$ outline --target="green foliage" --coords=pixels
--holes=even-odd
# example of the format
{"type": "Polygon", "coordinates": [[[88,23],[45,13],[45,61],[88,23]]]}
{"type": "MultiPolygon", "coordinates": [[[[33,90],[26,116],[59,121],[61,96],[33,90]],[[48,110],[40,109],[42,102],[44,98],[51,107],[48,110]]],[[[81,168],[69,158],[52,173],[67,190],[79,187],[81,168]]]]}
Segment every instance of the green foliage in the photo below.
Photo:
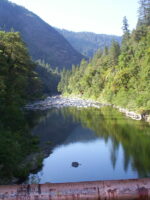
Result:
{"type": "Polygon", "coordinates": [[[130,109],[142,113],[150,109],[150,48],[150,27],[145,25],[139,26],[130,35],[128,28],[126,19],[124,19],[124,34],[122,43],[121,48],[117,42],[113,41],[109,49],[105,48],[103,52],[102,51],[98,51],[91,60],[87,63],[85,68],[82,71],[82,64],[78,67],[74,67],[74,70],[64,72],[60,83],[61,87],[59,88],[62,93],[66,94],[70,94],[79,95],[86,98],[91,98],[96,99],[102,102],[107,102],[130,109]]]}
{"type": "Polygon", "coordinates": [[[123,33],[124,35],[129,34],[129,28],[128,21],[126,17],[127,16],[124,16],[123,21],[123,25],[122,30],[123,28],[123,33]]]}
{"type": "Polygon", "coordinates": [[[39,85],[40,86],[39,80],[37,75],[34,71],[34,65],[30,58],[27,50],[23,42],[22,41],[19,33],[11,32],[6,33],[6,32],[1,31],[0,34],[0,87],[0,95],[2,95],[1,100],[2,100],[1,105],[3,106],[7,106],[15,104],[19,105],[32,98],[36,97],[38,95],[37,86],[39,91],[40,91],[39,85]],[[31,84],[32,81],[32,86],[31,84]]]}
{"type": "MultiPolygon", "coordinates": [[[[20,127],[18,123],[16,127],[16,124],[9,126],[9,128],[6,128],[6,126],[2,127],[1,125],[0,130],[0,142],[1,140],[0,149],[0,184],[6,184],[10,182],[14,178],[25,178],[28,174],[30,170],[30,166],[29,163],[23,163],[25,158],[29,155],[33,153],[38,151],[37,147],[37,143],[34,142],[35,139],[28,132],[28,128],[25,119],[23,119],[18,121],[22,123],[20,127]]],[[[5,126],[7,124],[7,126],[11,124],[5,122],[5,126]]],[[[22,116],[21,113],[19,116],[23,117],[22,116]]],[[[14,119],[16,119],[16,116],[14,116],[14,119]]],[[[11,115],[10,118],[9,119],[13,117],[11,115]]],[[[10,114],[12,115],[13,113],[10,114]]]]}
{"type": "Polygon", "coordinates": [[[37,63],[37,65],[36,69],[35,69],[39,76],[42,82],[43,86],[42,93],[52,95],[52,94],[56,94],[58,93],[57,88],[58,84],[60,80],[60,74],[58,70],[58,68],[54,69],[52,69],[50,65],[43,60],[39,60],[35,63],[37,63]]]}
{"type": "Polygon", "coordinates": [[[149,26],[150,26],[150,0],[140,0],[139,3],[140,4],[139,13],[138,26],[144,25],[149,26]]]}
{"type": "Polygon", "coordinates": [[[8,32],[0,31],[0,117],[0,157],[0,183],[6,183],[14,177],[26,177],[29,171],[29,166],[20,167],[20,164],[27,155],[36,150],[36,145],[33,137],[29,133],[28,127],[23,110],[21,107],[30,100],[30,101],[40,96],[41,83],[37,75],[34,70],[35,65],[33,63],[24,44],[21,39],[20,34],[16,32],[8,32]]]}

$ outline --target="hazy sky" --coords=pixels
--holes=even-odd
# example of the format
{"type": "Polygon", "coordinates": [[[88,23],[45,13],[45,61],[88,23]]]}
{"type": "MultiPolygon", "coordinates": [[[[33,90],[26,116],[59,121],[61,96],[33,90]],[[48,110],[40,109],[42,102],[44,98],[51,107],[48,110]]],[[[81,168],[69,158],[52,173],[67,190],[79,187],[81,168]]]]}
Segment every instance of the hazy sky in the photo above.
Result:
{"type": "Polygon", "coordinates": [[[53,26],[70,30],[75,31],[86,31],[98,33],[114,34],[118,35],[122,35],[122,20],[124,16],[127,16],[131,31],[134,27],[135,28],[137,20],[138,0],[11,0],[11,1],[23,6],[32,11],[39,16],[48,23],[53,26]]]}

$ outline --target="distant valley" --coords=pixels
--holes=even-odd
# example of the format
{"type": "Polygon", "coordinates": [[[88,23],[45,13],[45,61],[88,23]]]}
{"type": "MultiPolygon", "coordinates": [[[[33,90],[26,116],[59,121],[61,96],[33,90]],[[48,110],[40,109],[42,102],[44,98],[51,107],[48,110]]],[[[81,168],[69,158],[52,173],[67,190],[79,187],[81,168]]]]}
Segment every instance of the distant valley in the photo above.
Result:
{"type": "Polygon", "coordinates": [[[80,62],[84,57],[74,49],[66,39],[52,27],[35,14],[29,11],[23,7],[17,5],[7,0],[0,0],[0,24],[1,30],[5,30],[8,31],[12,30],[20,32],[23,39],[29,49],[29,51],[34,60],[38,60],[39,59],[43,60],[47,63],[49,63],[53,68],[55,67],[59,67],[57,68],[62,69],[63,67],[67,68],[71,68],[72,64],[79,64],[80,62]]]}
{"type": "Polygon", "coordinates": [[[92,57],[97,50],[99,49],[103,49],[105,46],[110,47],[111,44],[113,40],[117,41],[117,42],[121,43],[122,37],[120,36],[111,35],[103,34],[98,34],[90,32],[77,32],[69,31],[64,29],[60,29],[56,28],[56,30],[64,36],[70,43],[75,49],[83,55],[87,57],[92,57]]]}
{"type": "Polygon", "coordinates": [[[113,39],[121,43],[121,37],[112,35],[99,34],[84,32],[75,33],[75,32],[65,30],[61,30],[57,28],[54,28],[45,22],[39,17],[35,14],[29,11],[23,7],[17,5],[7,0],[0,0],[0,26],[1,30],[5,30],[8,31],[12,30],[20,32],[23,39],[29,49],[30,54],[35,61],[40,59],[45,61],[43,62],[50,64],[53,69],[57,67],[60,69],[64,68],[69,69],[71,68],[72,64],[76,65],[81,63],[79,62],[84,58],[92,57],[95,52],[100,48],[104,48],[106,46],[110,46],[113,39]]]}
{"type": "Polygon", "coordinates": [[[5,31],[20,32],[21,36],[27,47],[30,55],[34,61],[38,61],[37,67],[35,69],[43,84],[43,92],[51,94],[53,93],[57,93],[57,86],[60,79],[60,75],[59,73],[63,68],[67,69],[71,69],[73,65],[80,65],[82,58],[87,60],[93,56],[96,51],[100,48],[102,49],[106,46],[110,46],[112,41],[115,40],[121,43],[121,37],[110,35],[99,34],[84,32],[77,33],[52,27],[35,14],[21,6],[19,6],[7,0],[0,0],[0,29],[5,31]]]}

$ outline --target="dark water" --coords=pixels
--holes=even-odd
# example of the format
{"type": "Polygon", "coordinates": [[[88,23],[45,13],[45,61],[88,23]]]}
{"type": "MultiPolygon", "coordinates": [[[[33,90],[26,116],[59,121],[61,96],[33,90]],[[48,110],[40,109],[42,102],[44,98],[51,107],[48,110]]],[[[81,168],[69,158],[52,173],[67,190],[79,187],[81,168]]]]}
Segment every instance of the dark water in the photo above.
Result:
{"type": "Polygon", "coordinates": [[[147,122],[137,121],[127,118],[116,110],[109,107],[105,107],[100,109],[92,108],[84,108],[82,109],[72,108],[52,109],[48,111],[32,112],[32,120],[34,120],[35,125],[32,131],[32,133],[40,138],[40,148],[51,154],[43,160],[43,168],[36,174],[30,174],[29,178],[29,182],[37,182],[41,183],[50,182],[54,183],[63,182],[89,181],[100,180],[124,179],[133,178],[150,177],[150,127],[147,122]]]}

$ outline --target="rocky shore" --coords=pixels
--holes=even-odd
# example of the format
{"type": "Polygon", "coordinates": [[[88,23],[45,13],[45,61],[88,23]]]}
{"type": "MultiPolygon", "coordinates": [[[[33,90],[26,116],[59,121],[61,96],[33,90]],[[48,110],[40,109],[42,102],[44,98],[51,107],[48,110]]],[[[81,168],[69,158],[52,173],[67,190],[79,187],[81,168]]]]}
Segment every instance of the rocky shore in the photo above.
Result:
{"type": "Polygon", "coordinates": [[[90,107],[94,107],[99,108],[105,105],[98,102],[90,100],[86,100],[79,98],[70,98],[59,96],[54,96],[52,97],[47,97],[45,100],[36,102],[35,103],[26,105],[26,107],[24,108],[31,110],[46,110],[51,108],[55,108],[70,107],[85,108],[90,107]]]}
{"type": "Polygon", "coordinates": [[[28,110],[46,110],[52,108],[72,107],[83,108],[91,107],[100,108],[104,106],[112,106],[112,107],[117,109],[121,112],[125,114],[126,116],[131,118],[135,120],[144,120],[148,122],[150,122],[150,115],[146,114],[139,114],[133,111],[129,111],[128,109],[122,108],[121,107],[110,104],[103,104],[99,102],[92,100],[86,100],[81,98],[75,97],[63,97],[59,95],[57,96],[47,97],[46,99],[41,101],[35,102],[31,104],[26,105],[25,109],[26,108],[28,110]]]}
{"type": "Polygon", "coordinates": [[[117,109],[121,112],[125,114],[126,116],[131,118],[135,120],[143,120],[150,123],[150,115],[146,114],[147,113],[143,114],[139,114],[133,111],[129,111],[128,109],[122,108],[118,106],[112,105],[113,107],[117,109]]]}

